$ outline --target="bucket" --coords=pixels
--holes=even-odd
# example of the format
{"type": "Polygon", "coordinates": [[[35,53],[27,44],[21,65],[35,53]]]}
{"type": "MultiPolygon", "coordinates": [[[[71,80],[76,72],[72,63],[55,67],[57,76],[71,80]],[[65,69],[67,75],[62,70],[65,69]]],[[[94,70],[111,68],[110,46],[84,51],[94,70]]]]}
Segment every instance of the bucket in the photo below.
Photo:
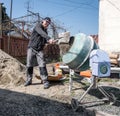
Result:
{"type": "Polygon", "coordinates": [[[73,43],[71,47],[66,54],[64,54],[62,58],[63,62],[64,63],[69,66],[69,68],[74,70],[83,71],[89,69],[89,58],[90,52],[94,49],[98,49],[98,45],[95,42],[91,36],[86,36],[86,35],[82,33],[78,33],[80,34],[75,35],[75,38],[73,43]]]}

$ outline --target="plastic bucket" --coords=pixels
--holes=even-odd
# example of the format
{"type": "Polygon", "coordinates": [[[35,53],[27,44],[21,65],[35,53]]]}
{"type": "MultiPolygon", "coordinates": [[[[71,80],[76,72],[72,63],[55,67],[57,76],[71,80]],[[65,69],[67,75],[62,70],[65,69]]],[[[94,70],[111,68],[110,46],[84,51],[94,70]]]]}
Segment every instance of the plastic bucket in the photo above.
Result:
{"type": "Polygon", "coordinates": [[[87,36],[84,34],[82,33],[80,33],[76,35],[73,43],[71,47],[67,53],[63,55],[63,58],[62,56],[63,63],[64,63],[70,67],[68,68],[74,69],[72,70],[76,70],[83,71],[89,69],[89,58],[90,52],[94,49],[98,49],[98,45],[95,42],[91,36],[87,36]]]}

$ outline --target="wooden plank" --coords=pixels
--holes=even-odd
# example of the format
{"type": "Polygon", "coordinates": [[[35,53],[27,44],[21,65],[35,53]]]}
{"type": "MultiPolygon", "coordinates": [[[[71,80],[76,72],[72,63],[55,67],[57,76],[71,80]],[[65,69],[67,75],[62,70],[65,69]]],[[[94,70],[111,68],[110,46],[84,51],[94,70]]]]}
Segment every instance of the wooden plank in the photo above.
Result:
{"type": "Polygon", "coordinates": [[[110,59],[111,64],[119,65],[118,64],[118,60],[116,59],[110,59]]]}
{"type": "Polygon", "coordinates": [[[111,67],[111,73],[120,73],[120,67],[111,67]]]}
{"type": "Polygon", "coordinates": [[[109,53],[109,57],[112,59],[118,59],[119,58],[119,54],[113,53],[109,53]]]}

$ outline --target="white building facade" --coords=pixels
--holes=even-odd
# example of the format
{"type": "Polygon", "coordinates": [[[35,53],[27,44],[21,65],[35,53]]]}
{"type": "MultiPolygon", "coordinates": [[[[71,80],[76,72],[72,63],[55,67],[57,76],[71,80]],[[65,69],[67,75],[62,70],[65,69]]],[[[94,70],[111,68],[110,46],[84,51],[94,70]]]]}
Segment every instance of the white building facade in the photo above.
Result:
{"type": "Polygon", "coordinates": [[[99,40],[98,45],[99,43],[100,48],[108,52],[116,52],[120,53],[120,0],[99,0],[99,40]]]}

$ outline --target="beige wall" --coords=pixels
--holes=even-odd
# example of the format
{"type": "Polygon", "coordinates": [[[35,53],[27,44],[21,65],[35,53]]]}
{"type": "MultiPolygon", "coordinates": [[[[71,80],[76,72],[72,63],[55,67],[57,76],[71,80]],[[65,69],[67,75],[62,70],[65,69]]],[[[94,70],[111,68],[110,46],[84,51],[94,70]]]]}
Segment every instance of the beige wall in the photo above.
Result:
{"type": "Polygon", "coordinates": [[[99,0],[99,44],[100,48],[106,51],[111,52],[120,52],[120,0],[99,0]]]}

